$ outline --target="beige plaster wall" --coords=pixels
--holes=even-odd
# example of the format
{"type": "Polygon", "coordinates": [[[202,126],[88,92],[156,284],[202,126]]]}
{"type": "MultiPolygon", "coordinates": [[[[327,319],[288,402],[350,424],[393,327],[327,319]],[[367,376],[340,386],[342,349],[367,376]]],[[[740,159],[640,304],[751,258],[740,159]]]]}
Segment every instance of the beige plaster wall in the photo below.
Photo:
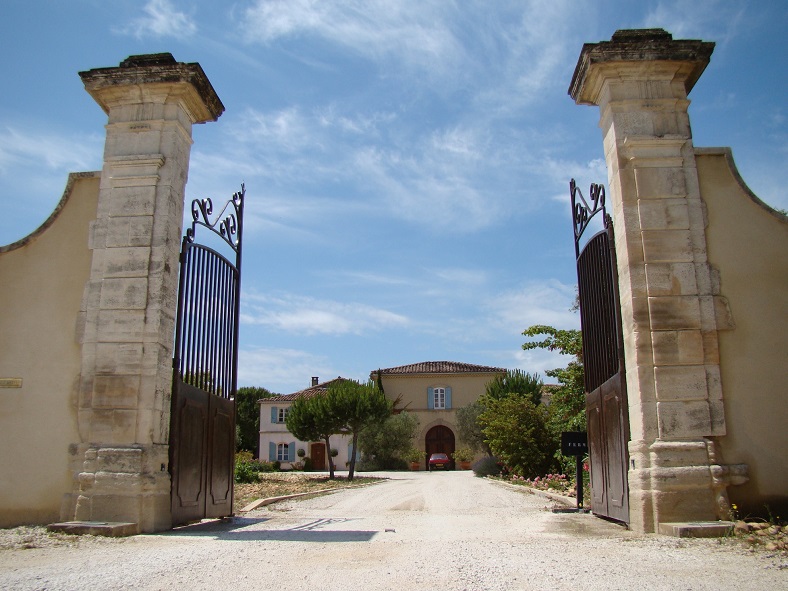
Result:
{"type": "MultiPolygon", "coordinates": [[[[433,426],[442,425],[451,429],[455,436],[455,449],[466,446],[460,439],[457,431],[456,414],[457,409],[467,406],[477,400],[485,391],[486,385],[499,374],[435,374],[413,375],[384,375],[382,379],[383,388],[387,397],[393,401],[402,394],[400,406],[415,415],[420,421],[414,446],[423,451],[425,450],[425,436],[433,426]],[[427,392],[430,387],[452,387],[452,409],[432,410],[428,408],[427,392]]],[[[425,468],[424,461],[421,468],[425,468]]],[[[476,459],[484,454],[479,454],[476,459]]]]}
{"type": "Polygon", "coordinates": [[[0,248],[0,379],[11,379],[22,387],[0,387],[0,507],[0,527],[34,523],[48,523],[59,519],[62,494],[71,487],[71,476],[68,471],[70,443],[79,440],[76,419],[76,400],[81,360],[81,348],[75,337],[76,323],[85,284],[89,273],[91,252],[88,247],[88,225],[95,218],[100,178],[99,173],[71,174],[63,197],[50,218],[34,233],[11,245],[0,248]]]}
{"type": "Polygon", "coordinates": [[[706,206],[708,225],[706,231],[709,263],[720,272],[720,294],[727,298],[736,329],[719,332],[720,364],[727,432],[718,442],[722,458],[717,459],[719,464],[748,464],[750,479],[746,484],[728,487],[729,499],[739,507],[739,513],[763,513],[765,503],[776,514],[785,515],[788,510],[788,361],[788,218],[765,205],[752,194],[741,179],[728,148],[696,149],[696,158],[701,194],[706,206]]]}

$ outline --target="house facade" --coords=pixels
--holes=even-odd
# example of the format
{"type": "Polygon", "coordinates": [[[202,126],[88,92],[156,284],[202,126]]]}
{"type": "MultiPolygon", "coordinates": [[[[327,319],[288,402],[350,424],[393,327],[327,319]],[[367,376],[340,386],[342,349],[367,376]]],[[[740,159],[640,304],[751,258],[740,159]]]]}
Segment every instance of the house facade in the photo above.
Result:
{"type": "MultiPolygon", "coordinates": [[[[279,461],[283,469],[290,469],[303,459],[298,454],[298,449],[303,449],[306,457],[310,457],[314,470],[328,470],[328,451],[324,442],[305,442],[297,439],[288,430],[285,422],[289,409],[295,400],[302,398],[309,398],[324,394],[331,384],[345,380],[340,377],[320,384],[318,377],[313,377],[311,387],[294,393],[259,400],[260,410],[259,456],[261,460],[279,461]]],[[[333,435],[330,439],[331,447],[337,449],[338,455],[334,458],[335,468],[340,470],[345,469],[351,455],[351,437],[344,435],[333,435]]]]}
{"type": "MultiPolygon", "coordinates": [[[[398,400],[397,406],[416,416],[420,424],[412,445],[425,453],[419,468],[425,469],[429,454],[440,452],[451,454],[465,444],[459,439],[456,415],[456,410],[475,402],[485,391],[486,385],[497,376],[504,375],[507,369],[446,361],[430,361],[377,370],[369,375],[376,382],[380,371],[380,382],[387,398],[392,401],[398,400]]],[[[301,391],[260,400],[260,459],[280,462],[284,470],[303,460],[297,455],[300,448],[309,457],[315,470],[328,470],[328,452],[324,442],[307,442],[299,440],[289,432],[285,423],[288,411],[296,399],[323,395],[331,384],[344,379],[340,377],[323,383],[313,376],[311,386],[301,391]]],[[[335,467],[340,470],[346,467],[352,453],[350,436],[334,435],[331,439],[331,446],[339,452],[334,459],[335,467]]]]}
{"type": "Polygon", "coordinates": [[[497,376],[505,375],[507,369],[446,361],[429,361],[373,371],[370,376],[374,381],[379,379],[385,394],[391,400],[400,400],[398,406],[415,415],[420,421],[414,446],[424,452],[420,468],[426,470],[426,461],[430,454],[440,452],[450,455],[465,444],[459,439],[456,415],[457,409],[470,405],[485,393],[486,385],[497,376]]]}

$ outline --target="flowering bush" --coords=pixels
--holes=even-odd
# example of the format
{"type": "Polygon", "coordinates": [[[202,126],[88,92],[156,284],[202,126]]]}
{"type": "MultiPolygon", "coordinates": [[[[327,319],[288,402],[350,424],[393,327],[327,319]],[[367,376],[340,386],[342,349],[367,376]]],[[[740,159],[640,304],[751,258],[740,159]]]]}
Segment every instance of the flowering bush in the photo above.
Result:
{"type": "Polygon", "coordinates": [[[550,490],[561,493],[566,493],[570,492],[574,495],[574,481],[569,479],[565,474],[549,474],[548,475],[531,479],[520,476],[511,476],[510,481],[517,484],[521,484],[542,490],[550,490]]]}

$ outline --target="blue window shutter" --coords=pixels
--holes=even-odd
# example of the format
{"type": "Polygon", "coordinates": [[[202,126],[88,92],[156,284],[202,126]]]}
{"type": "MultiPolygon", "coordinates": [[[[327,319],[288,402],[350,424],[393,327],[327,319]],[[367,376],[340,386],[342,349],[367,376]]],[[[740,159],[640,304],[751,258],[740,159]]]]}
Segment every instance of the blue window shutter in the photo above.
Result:
{"type": "Polygon", "coordinates": [[[278,408],[276,407],[272,407],[271,410],[271,423],[276,423],[278,418],[278,408]]]}
{"type": "Polygon", "coordinates": [[[428,387],[428,409],[434,409],[434,391],[432,387],[428,387]]]}
{"type": "Polygon", "coordinates": [[[273,462],[277,460],[276,454],[277,450],[276,448],[276,444],[272,442],[269,442],[269,461],[273,462]]]}
{"type": "Polygon", "coordinates": [[[447,386],[445,389],[445,408],[447,409],[451,409],[452,407],[452,388],[447,386]]]}
{"type": "Polygon", "coordinates": [[[348,462],[351,461],[352,455],[352,443],[351,441],[348,445],[347,452],[348,462]]]}
{"type": "Polygon", "coordinates": [[[288,461],[293,462],[291,461],[295,461],[295,454],[296,442],[294,441],[288,445],[288,461]]]}

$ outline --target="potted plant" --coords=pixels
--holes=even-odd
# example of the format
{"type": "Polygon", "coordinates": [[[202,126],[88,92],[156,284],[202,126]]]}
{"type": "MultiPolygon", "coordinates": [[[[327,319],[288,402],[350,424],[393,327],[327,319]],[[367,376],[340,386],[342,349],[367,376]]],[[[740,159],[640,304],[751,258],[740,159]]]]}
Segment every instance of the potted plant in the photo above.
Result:
{"type": "Polygon", "coordinates": [[[297,454],[299,458],[304,458],[306,454],[306,452],[304,448],[300,448],[297,450],[297,454]]]}
{"type": "Polygon", "coordinates": [[[404,454],[404,458],[409,464],[411,470],[416,471],[420,470],[421,461],[425,453],[418,449],[419,448],[412,447],[404,454]]]}
{"type": "Polygon", "coordinates": [[[474,455],[472,450],[468,448],[459,448],[452,453],[452,456],[455,461],[459,463],[461,469],[466,470],[470,469],[471,465],[474,455]]]}

